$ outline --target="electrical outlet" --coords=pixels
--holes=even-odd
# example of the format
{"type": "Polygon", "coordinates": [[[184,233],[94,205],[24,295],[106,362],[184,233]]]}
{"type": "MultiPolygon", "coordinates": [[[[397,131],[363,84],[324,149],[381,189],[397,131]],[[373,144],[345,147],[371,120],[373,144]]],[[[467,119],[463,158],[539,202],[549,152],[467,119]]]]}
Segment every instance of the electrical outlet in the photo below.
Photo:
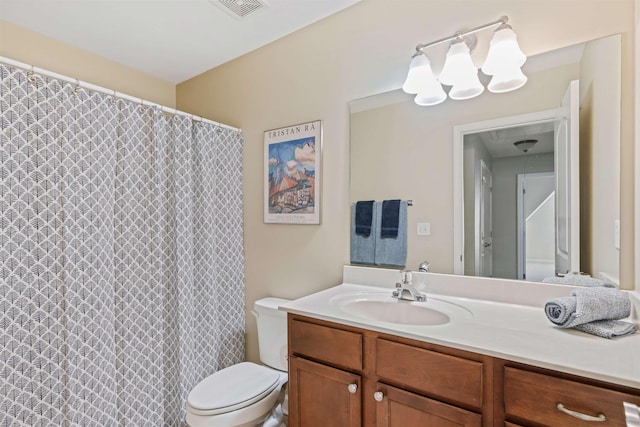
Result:
{"type": "Polygon", "coordinates": [[[620,251],[620,221],[615,219],[614,224],[614,244],[616,249],[620,251]]]}
{"type": "Polygon", "coordinates": [[[417,223],[417,235],[420,236],[427,236],[431,234],[430,231],[430,223],[417,223]]]}

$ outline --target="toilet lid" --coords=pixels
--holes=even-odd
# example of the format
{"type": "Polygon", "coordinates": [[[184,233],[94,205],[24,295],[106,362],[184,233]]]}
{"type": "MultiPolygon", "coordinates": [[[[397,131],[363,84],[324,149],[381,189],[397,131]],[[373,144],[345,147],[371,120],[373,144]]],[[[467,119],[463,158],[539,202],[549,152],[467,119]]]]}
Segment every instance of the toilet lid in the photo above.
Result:
{"type": "Polygon", "coordinates": [[[278,384],[280,376],[278,371],[250,362],[242,362],[214,373],[197,384],[189,394],[187,400],[190,407],[199,411],[206,411],[210,413],[222,413],[238,409],[249,405],[261,399],[275,388],[278,384]]]}

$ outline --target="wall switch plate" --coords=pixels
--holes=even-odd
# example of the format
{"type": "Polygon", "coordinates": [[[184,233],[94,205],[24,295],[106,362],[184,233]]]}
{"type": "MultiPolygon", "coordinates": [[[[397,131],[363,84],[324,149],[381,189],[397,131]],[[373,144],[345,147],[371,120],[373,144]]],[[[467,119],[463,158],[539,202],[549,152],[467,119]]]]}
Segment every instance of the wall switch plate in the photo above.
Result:
{"type": "Polygon", "coordinates": [[[614,244],[616,249],[620,251],[620,220],[615,220],[614,223],[614,244]]]}
{"type": "Polygon", "coordinates": [[[427,236],[431,234],[430,231],[430,223],[417,223],[417,235],[420,236],[427,236]]]}

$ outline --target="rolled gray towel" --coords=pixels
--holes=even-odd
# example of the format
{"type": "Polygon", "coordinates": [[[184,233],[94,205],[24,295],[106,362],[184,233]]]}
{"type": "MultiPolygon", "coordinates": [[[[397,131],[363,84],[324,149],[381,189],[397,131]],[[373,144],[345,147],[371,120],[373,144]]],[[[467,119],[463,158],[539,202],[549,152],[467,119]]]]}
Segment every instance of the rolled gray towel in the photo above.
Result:
{"type": "Polygon", "coordinates": [[[610,288],[582,288],[573,290],[570,297],[555,298],[548,301],[545,305],[545,313],[551,322],[563,328],[569,328],[595,321],[604,320],[618,320],[629,316],[631,311],[631,303],[629,297],[625,292],[610,288]]]}
{"type": "Polygon", "coordinates": [[[619,320],[603,320],[599,321],[595,321],[575,326],[574,329],[594,335],[609,339],[623,336],[630,335],[636,332],[636,325],[632,323],[619,320]]]}
{"type": "Polygon", "coordinates": [[[559,277],[553,276],[544,278],[542,282],[546,283],[561,284],[578,286],[591,287],[602,287],[617,288],[617,286],[604,280],[595,278],[589,276],[576,274],[567,274],[563,277],[559,277]]]}
{"type": "Polygon", "coordinates": [[[545,312],[550,321],[555,324],[561,326],[567,323],[571,316],[575,314],[577,306],[577,298],[572,296],[560,297],[549,300],[545,305],[545,312]]]}

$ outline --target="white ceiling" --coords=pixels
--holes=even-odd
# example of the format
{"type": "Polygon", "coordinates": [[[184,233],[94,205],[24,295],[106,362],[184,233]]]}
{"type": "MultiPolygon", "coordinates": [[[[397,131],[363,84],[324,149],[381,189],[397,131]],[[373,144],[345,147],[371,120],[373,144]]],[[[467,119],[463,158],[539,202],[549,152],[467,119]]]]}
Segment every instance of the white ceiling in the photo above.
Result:
{"type": "Polygon", "coordinates": [[[527,155],[550,153],[554,153],[554,121],[549,122],[539,123],[481,132],[471,135],[465,135],[465,139],[471,136],[479,137],[492,158],[500,158],[525,155],[513,143],[522,140],[536,140],[537,142],[527,153],[527,155]]]}
{"type": "MultiPolygon", "coordinates": [[[[361,0],[260,0],[267,5],[242,19],[232,16],[213,4],[218,0],[0,0],[0,19],[25,28],[176,84],[247,53],[356,3],[361,0]]],[[[230,0],[241,5],[256,0],[230,0]]]]}

